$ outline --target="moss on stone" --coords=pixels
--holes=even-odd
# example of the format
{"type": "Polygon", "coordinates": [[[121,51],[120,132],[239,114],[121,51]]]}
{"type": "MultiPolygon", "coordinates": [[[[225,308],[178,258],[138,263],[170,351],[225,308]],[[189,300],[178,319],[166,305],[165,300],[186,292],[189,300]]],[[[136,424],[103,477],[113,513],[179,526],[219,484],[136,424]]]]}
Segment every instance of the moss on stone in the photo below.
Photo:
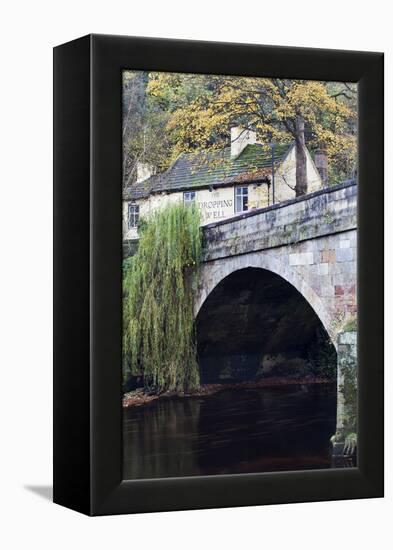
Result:
{"type": "Polygon", "coordinates": [[[353,317],[353,318],[348,319],[348,320],[344,326],[343,329],[343,331],[348,332],[356,332],[357,330],[357,319],[353,317]]]}

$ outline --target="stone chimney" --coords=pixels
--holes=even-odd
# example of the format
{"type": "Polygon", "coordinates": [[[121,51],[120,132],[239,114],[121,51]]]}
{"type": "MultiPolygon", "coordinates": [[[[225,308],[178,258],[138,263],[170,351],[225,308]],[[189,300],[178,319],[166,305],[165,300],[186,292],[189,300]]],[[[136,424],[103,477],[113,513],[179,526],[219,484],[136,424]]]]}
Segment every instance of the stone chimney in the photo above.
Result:
{"type": "Polygon", "coordinates": [[[314,159],[315,165],[322,179],[322,183],[324,187],[328,185],[328,158],[327,151],[323,149],[319,149],[315,151],[314,159]]]}
{"type": "Polygon", "coordinates": [[[236,126],[231,128],[231,157],[233,158],[238,157],[247,145],[256,143],[256,131],[248,130],[244,128],[236,126]]]}
{"type": "Polygon", "coordinates": [[[155,174],[155,167],[152,165],[147,163],[137,162],[137,178],[136,183],[140,183],[146,180],[150,177],[155,174]]]}

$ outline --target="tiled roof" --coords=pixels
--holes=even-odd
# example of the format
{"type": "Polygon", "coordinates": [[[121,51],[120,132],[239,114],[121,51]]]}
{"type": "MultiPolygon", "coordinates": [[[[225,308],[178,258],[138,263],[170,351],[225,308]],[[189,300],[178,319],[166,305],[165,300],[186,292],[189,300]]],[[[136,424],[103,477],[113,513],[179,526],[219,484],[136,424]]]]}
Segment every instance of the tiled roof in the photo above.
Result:
{"type": "Polygon", "coordinates": [[[134,200],[148,197],[150,193],[154,192],[154,188],[160,184],[160,180],[163,178],[164,174],[160,174],[152,176],[143,182],[135,183],[126,188],[122,195],[124,199],[134,200]]]}
{"type": "MultiPolygon", "coordinates": [[[[146,197],[151,193],[166,192],[172,192],[191,189],[204,188],[211,186],[223,186],[236,183],[255,181],[270,174],[272,160],[270,148],[259,144],[247,145],[238,157],[231,159],[230,147],[217,151],[206,153],[182,153],[166,172],[158,175],[152,176],[143,182],[130,186],[125,193],[125,198],[134,199],[146,197]]],[[[293,144],[279,145],[278,143],[275,147],[275,163],[280,164],[288,153],[293,144]]]]}

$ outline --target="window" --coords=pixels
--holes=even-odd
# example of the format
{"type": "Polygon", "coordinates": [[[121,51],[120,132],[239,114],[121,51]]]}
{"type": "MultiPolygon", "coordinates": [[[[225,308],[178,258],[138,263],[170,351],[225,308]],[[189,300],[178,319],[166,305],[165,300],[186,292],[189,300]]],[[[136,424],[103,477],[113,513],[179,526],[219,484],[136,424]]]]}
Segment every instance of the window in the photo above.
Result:
{"type": "Polygon", "coordinates": [[[139,220],[139,205],[131,203],[129,203],[128,206],[128,227],[130,228],[137,227],[139,220]]]}
{"type": "Polygon", "coordinates": [[[248,209],[248,187],[240,187],[240,186],[235,188],[235,212],[240,212],[247,211],[248,209]]]}
{"type": "Polygon", "coordinates": [[[194,204],[195,200],[196,193],[194,192],[184,192],[183,197],[185,207],[186,206],[194,204]]]}

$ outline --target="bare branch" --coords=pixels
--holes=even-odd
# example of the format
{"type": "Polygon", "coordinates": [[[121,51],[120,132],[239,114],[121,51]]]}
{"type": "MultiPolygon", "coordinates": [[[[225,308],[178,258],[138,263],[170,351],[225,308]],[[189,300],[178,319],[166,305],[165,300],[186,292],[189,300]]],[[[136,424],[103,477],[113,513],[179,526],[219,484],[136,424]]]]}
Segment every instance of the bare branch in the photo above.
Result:
{"type": "Polygon", "coordinates": [[[281,174],[281,176],[285,184],[293,191],[295,191],[296,187],[292,186],[288,183],[284,174],[281,174]]]}

